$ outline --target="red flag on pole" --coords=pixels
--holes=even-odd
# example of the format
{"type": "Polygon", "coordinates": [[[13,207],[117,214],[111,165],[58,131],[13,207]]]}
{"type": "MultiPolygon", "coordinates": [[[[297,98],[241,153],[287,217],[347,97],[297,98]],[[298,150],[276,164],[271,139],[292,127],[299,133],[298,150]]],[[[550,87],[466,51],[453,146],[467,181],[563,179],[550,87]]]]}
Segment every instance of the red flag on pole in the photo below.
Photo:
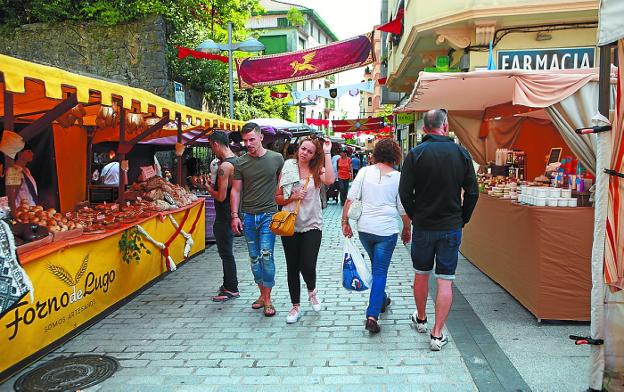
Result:
{"type": "Polygon", "coordinates": [[[397,13],[397,15],[395,19],[383,25],[376,27],[377,30],[390,33],[397,35],[401,34],[403,24],[403,20],[404,10],[402,7],[397,13]]]}
{"type": "Polygon", "coordinates": [[[220,61],[227,64],[228,62],[228,57],[226,56],[217,55],[213,54],[205,53],[180,46],[175,46],[178,50],[178,59],[182,59],[189,56],[200,59],[213,60],[220,61]]]}
{"type": "Polygon", "coordinates": [[[381,85],[385,85],[387,81],[387,78],[385,77],[383,78],[378,79],[378,84],[381,85]]]}

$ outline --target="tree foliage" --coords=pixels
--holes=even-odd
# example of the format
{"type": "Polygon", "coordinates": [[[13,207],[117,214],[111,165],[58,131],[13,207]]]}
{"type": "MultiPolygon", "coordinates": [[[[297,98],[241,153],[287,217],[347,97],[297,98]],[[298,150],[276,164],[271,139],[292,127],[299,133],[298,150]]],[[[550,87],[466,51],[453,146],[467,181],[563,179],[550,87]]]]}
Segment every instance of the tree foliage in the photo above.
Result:
{"type": "Polygon", "coordinates": [[[295,7],[291,7],[287,14],[287,18],[289,22],[292,26],[296,26],[299,27],[304,26],[305,22],[305,19],[303,14],[300,10],[295,7]]]}
{"type": "MultiPolygon", "coordinates": [[[[175,45],[179,45],[194,48],[209,37],[216,42],[227,42],[227,22],[233,22],[233,41],[240,41],[249,37],[250,31],[245,28],[245,24],[251,15],[263,12],[258,0],[0,0],[0,24],[5,29],[31,23],[55,23],[64,21],[87,22],[94,22],[106,25],[114,25],[138,20],[149,15],[158,14],[162,15],[170,26],[169,43],[167,50],[167,58],[172,78],[183,83],[188,87],[203,92],[210,110],[227,116],[229,110],[227,65],[219,62],[188,58],[183,60],[177,60],[175,45]]],[[[271,99],[269,88],[247,90],[236,90],[235,95],[235,117],[244,121],[254,117],[263,117],[274,116],[290,119],[294,118],[294,111],[280,101],[271,99]]]]}

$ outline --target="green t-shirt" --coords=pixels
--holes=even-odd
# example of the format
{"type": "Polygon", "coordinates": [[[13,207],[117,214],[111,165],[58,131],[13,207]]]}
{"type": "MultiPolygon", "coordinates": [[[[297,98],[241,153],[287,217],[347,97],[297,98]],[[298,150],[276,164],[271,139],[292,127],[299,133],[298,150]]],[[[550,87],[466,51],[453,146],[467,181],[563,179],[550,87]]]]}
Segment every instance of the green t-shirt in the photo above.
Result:
{"type": "Polygon", "coordinates": [[[277,211],[277,205],[275,199],[275,195],[278,183],[278,177],[284,163],[284,159],[280,154],[270,150],[266,150],[266,153],[260,157],[252,157],[248,154],[239,157],[235,165],[234,180],[243,180],[241,212],[256,214],[277,211]]]}

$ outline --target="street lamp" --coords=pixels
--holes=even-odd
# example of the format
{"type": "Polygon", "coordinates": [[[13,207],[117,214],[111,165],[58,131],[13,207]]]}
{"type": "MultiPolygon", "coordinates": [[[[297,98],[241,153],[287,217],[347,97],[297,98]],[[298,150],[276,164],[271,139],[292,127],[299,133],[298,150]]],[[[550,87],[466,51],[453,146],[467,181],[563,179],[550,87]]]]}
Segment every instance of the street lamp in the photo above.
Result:
{"type": "Polygon", "coordinates": [[[240,43],[232,43],[232,23],[228,21],[228,44],[223,44],[215,43],[213,40],[209,39],[201,43],[196,49],[197,50],[202,52],[215,54],[221,51],[227,51],[228,53],[229,98],[230,104],[230,119],[234,119],[234,98],[233,75],[233,58],[232,53],[236,50],[247,52],[257,52],[264,51],[265,47],[261,42],[254,38],[250,38],[240,43]]]}

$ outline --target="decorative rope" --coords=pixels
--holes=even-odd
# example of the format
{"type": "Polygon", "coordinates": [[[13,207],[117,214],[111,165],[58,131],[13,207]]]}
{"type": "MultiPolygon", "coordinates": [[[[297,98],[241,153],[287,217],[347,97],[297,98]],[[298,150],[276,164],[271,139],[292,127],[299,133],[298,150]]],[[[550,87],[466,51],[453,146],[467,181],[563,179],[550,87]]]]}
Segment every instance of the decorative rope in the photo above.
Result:
{"type": "MultiPolygon", "coordinates": [[[[165,258],[165,262],[168,270],[173,272],[177,269],[176,265],[169,253],[169,247],[176,237],[180,234],[185,238],[185,245],[183,254],[185,259],[187,258],[194,243],[191,235],[194,231],[198,222],[205,204],[201,203],[193,224],[188,234],[182,230],[182,229],[188,218],[191,209],[187,209],[181,222],[181,224],[178,224],[172,214],[168,214],[168,218],[176,229],[172,236],[164,243],[159,242],[154,239],[139,225],[136,226],[140,234],[142,235],[155,246],[160,249],[162,254],[165,258]]],[[[165,216],[161,214],[160,217],[162,221],[166,220],[165,216]]]]}

